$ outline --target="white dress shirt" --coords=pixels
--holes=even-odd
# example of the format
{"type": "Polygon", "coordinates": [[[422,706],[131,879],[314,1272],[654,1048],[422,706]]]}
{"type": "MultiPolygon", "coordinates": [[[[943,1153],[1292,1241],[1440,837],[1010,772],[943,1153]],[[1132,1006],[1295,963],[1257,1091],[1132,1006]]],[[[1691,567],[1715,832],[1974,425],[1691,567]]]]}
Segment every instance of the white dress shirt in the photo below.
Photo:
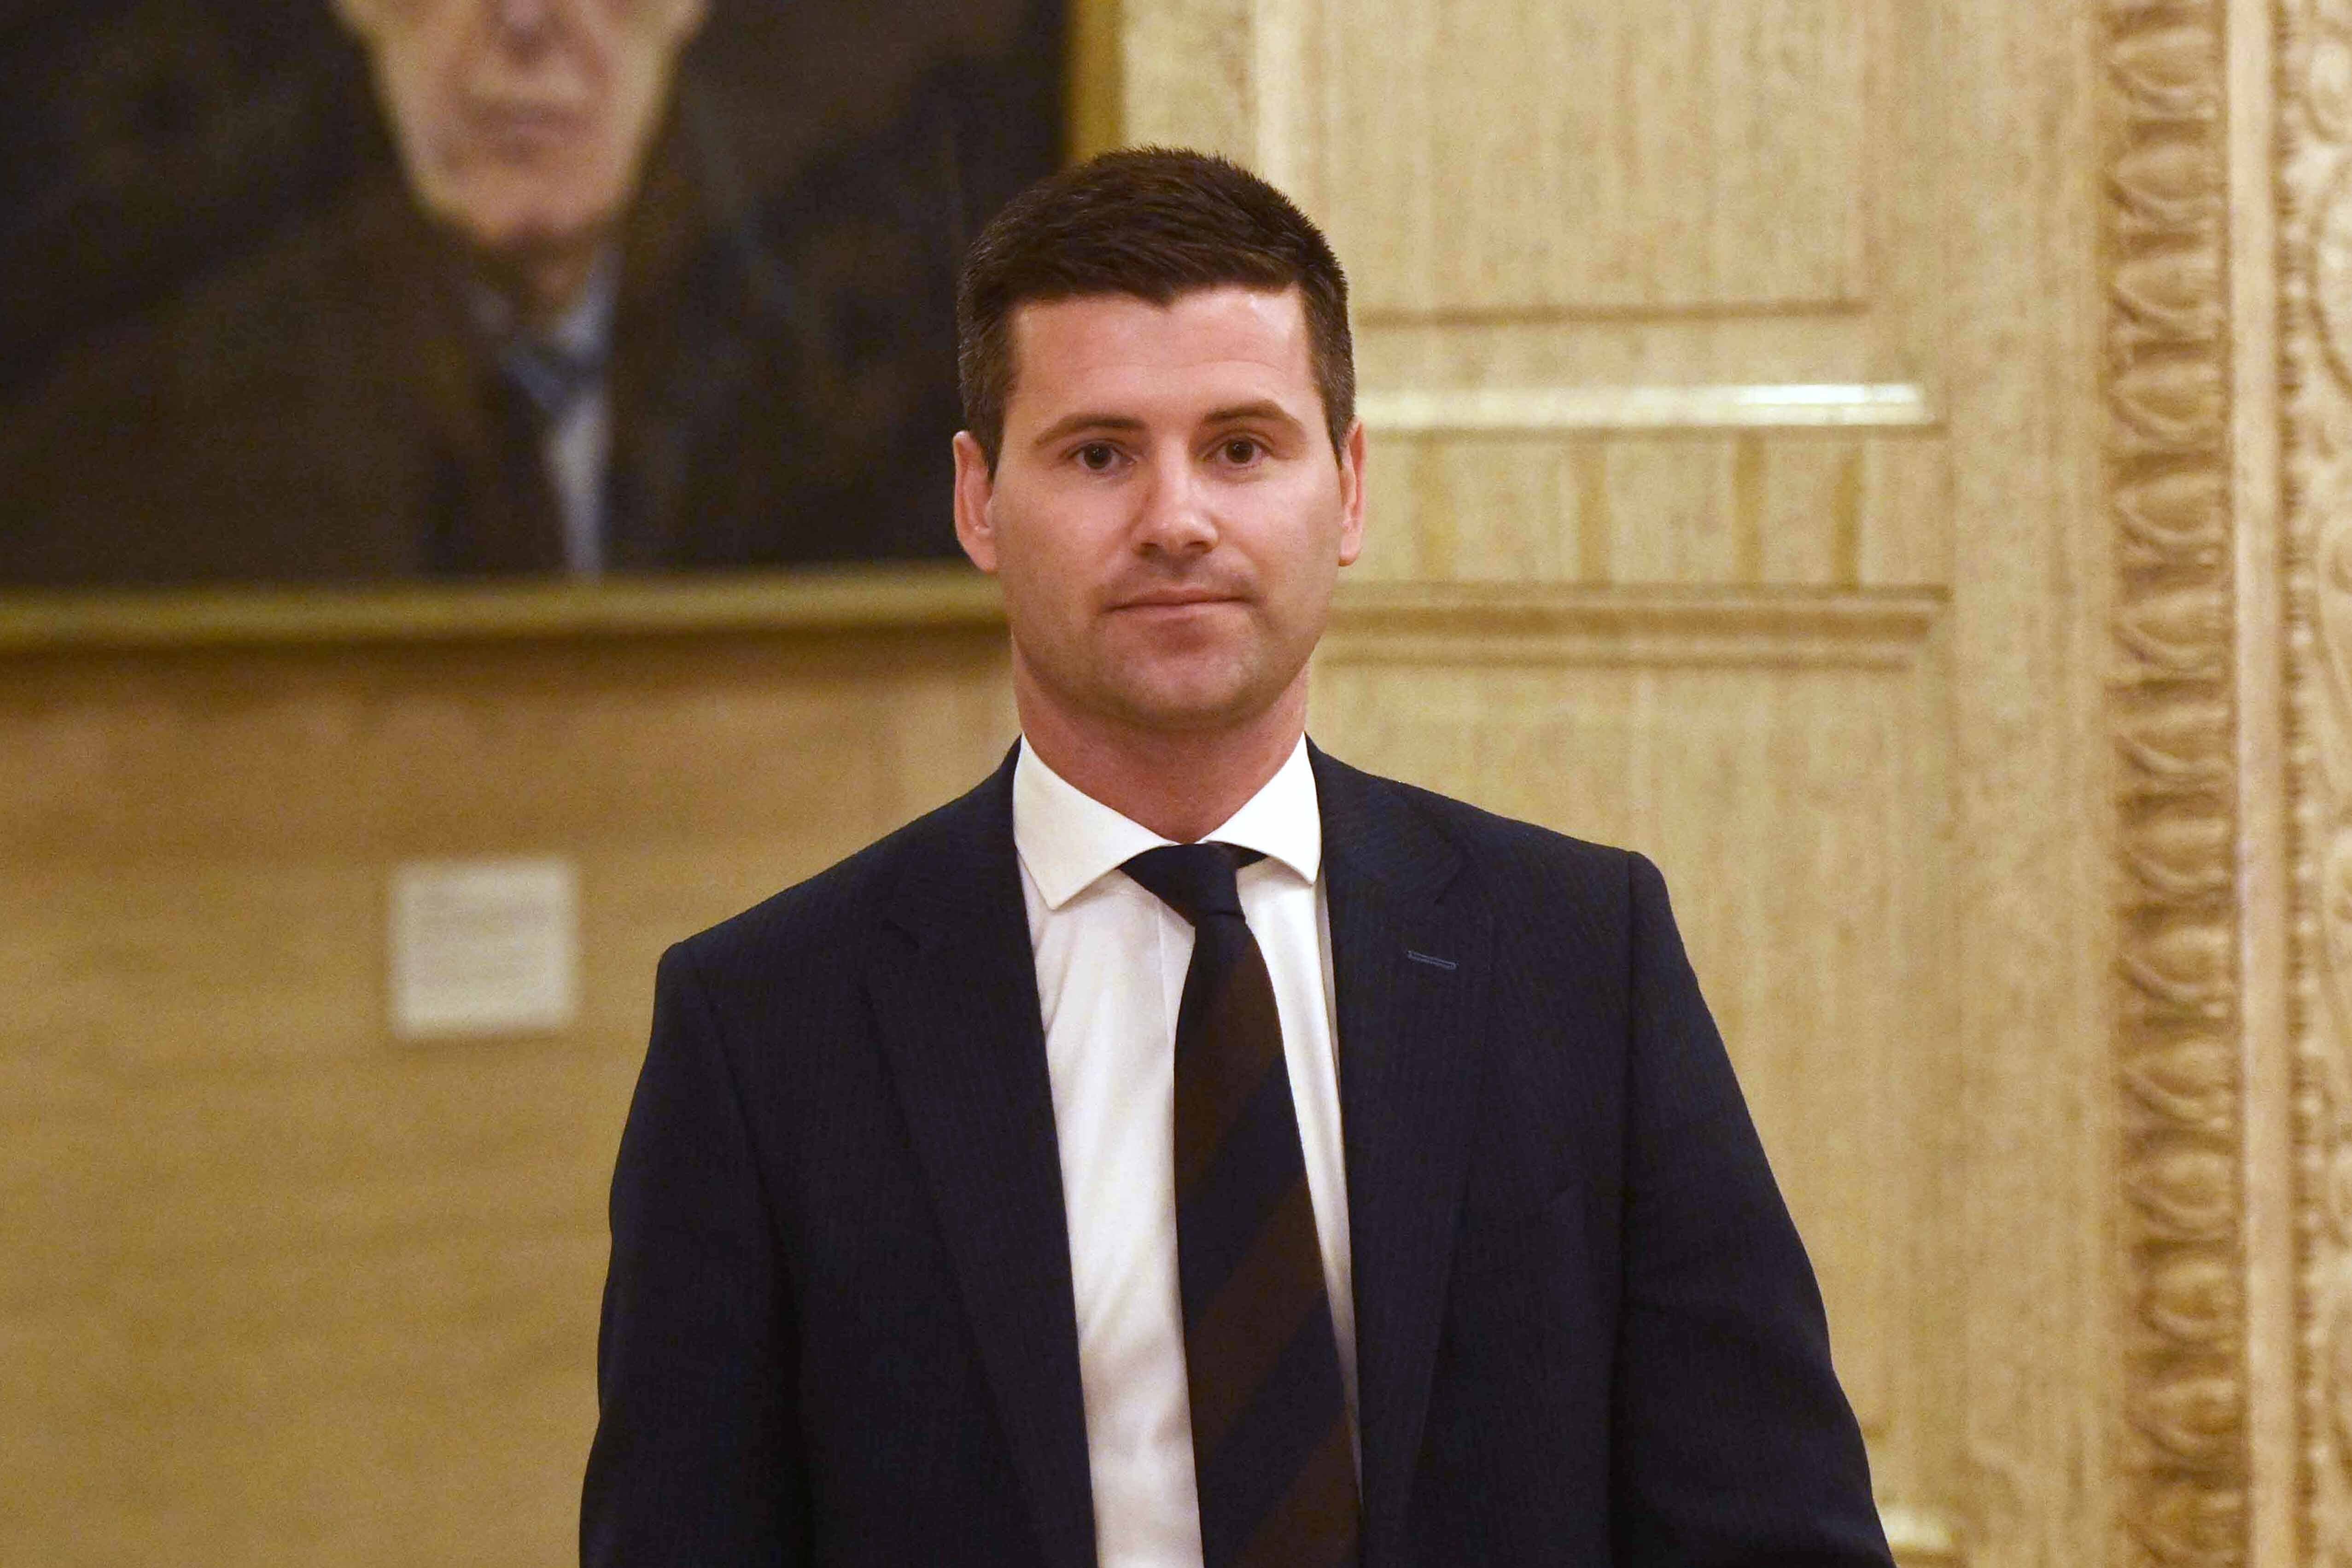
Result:
{"type": "MultiPolygon", "coordinates": [[[[1081,792],[1041,762],[1024,740],[1013,775],[1013,829],[1040,995],[1066,1202],[1098,1556],[1102,1568],[1200,1568],[1202,1558],[1178,1280],[1172,1160],[1173,1041],[1194,931],[1182,917],[1118,870],[1132,855],[1171,842],[1081,792]]],[[[1304,739],[1273,779],[1208,838],[1260,852],[1266,857],[1239,872],[1239,898],[1272,977],[1350,1418],[1356,1406],[1354,1325],[1327,899],[1320,878],[1321,816],[1304,739]]]]}

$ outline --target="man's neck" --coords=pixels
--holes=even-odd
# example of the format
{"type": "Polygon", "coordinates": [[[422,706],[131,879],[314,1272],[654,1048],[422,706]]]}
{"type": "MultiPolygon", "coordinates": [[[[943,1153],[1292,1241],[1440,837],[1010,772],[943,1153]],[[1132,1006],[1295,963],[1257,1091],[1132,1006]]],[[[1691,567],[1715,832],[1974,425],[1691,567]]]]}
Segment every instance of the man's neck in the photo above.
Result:
{"type": "Polygon", "coordinates": [[[1303,680],[1265,713],[1234,727],[1171,732],[1145,730],[1072,716],[1015,684],[1024,742],[1054,773],[1089,797],[1164,838],[1179,842],[1194,842],[1223,824],[1260,791],[1291,757],[1304,730],[1305,688],[1303,680]]]}
{"type": "Polygon", "coordinates": [[[503,298],[515,313],[516,324],[529,332],[548,333],[584,299],[604,253],[604,238],[597,235],[502,256],[478,254],[475,261],[483,282],[503,298]]]}

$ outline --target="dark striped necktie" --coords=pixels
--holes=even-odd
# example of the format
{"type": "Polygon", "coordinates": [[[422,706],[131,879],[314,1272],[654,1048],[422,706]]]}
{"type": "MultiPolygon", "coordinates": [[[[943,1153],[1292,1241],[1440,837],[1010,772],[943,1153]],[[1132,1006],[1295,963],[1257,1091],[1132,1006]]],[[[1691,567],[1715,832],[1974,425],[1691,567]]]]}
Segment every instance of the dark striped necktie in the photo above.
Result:
{"type": "Polygon", "coordinates": [[[1193,925],[1196,938],[1179,1010],[1174,1055],[1174,1152],[1179,1270],[1204,1568],[1330,1568],[1356,1563],[1360,1510],[1349,1422],[1309,1191],[1270,975],[1238,901],[1236,869],[1262,857],[1219,842],[1160,847],[1127,861],[1124,872],[1193,925]]]}

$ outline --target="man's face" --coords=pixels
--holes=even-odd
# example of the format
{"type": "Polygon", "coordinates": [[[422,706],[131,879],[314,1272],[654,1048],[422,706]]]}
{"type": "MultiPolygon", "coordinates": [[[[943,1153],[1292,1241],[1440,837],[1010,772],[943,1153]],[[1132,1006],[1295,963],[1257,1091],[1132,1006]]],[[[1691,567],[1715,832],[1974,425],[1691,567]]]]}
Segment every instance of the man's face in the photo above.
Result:
{"type": "Polygon", "coordinates": [[[1310,363],[1308,335],[1299,293],[1223,287],[1184,293],[1165,308],[1123,294],[1022,305],[1011,319],[1014,378],[994,476],[968,432],[957,437],[957,531],[973,562],[1001,579],[1024,695],[1127,729],[1166,733],[1230,728],[1259,716],[1304,681],[1306,661],[1326,625],[1338,570],[1356,559],[1361,535],[1361,426],[1350,432],[1344,456],[1333,453],[1310,363]]]}
{"type": "Polygon", "coordinates": [[[488,253],[509,256],[601,237],[624,212],[663,102],[677,51],[703,20],[704,0],[334,0],[342,16],[365,44],[412,189],[422,205],[488,253]]]}

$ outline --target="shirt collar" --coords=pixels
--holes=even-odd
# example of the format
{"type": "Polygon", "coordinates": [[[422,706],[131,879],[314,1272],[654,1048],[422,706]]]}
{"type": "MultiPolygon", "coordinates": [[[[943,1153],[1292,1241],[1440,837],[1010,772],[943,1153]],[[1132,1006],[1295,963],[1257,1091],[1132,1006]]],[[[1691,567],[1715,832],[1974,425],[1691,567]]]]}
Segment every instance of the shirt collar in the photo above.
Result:
{"type": "MultiPolygon", "coordinates": [[[[1024,739],[1014,768],[1013,811],[1015,850],[1046,905],[1055,911],[1137,853],[1171,842],[1068,784],[1040,759],[1024,739]]],[[[1321,825],[1318,796],[1304,737],[1272,779],[1207,839],[1256,851],[1311,884],[1319,874],[1321,825]]]]}
{"type": "Polygon", "coordinates": [[[557,319],[536,331],[525,331],[514,303],[499,292],[474,279],[467,287],[468,307],[478,329],[495,343],[523,339],[579,360],[601,363],[608,352],[617,305],[620,279],[619,257],[614,247],[606,246],[596,256],[579,296],[557,319]]]}

